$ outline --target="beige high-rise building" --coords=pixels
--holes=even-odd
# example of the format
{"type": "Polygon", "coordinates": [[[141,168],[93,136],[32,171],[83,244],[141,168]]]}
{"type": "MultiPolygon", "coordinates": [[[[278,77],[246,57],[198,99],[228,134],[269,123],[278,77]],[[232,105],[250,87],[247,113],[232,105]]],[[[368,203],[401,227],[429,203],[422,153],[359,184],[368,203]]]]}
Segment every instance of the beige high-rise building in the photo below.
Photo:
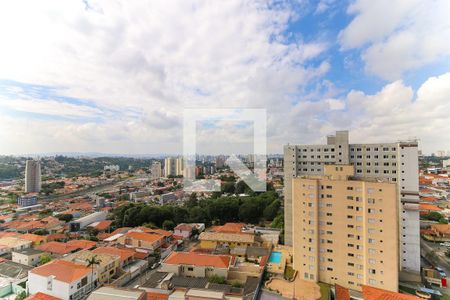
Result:
{"type": "Polygon", "coordinates": [[[41,188],[41,171],[40,162],[36,160],[28,160],[26,161],[25,172],[25,192],[28,193],[35,193],[40,192],[41,188]]]}
{"type": "Polygon", "coordinates": [[[293,201],[293,243],[294,267],[302,278],[316,282],[335,283],[353,290],[361,290],[361,285],[368,285],[392,291],[397,291],[399,274],[398,201],[397,184],[378,181],[374,179],[355,179],[354,174],[354,165],[326,165],[322,176],[304,176],[293,179],[292,183],[293,201]]]}
{"type": "Polygon", "coordinates": [[[179,176],[183,175],[184,165],[184,160],[181,156],[177,158],[169,157],[165,159],[165,165],[164,167],[165,171],[165,175],[166,177],[171,176],[179,176]]]}
{"type": "Polygon", "coordinates": [[[349,131],[337,131],[335,135],[327,136],[327,144],[311,145],[285,145],[284,150],[284,178],[285,244],[292,245],[292,223],[295,217],[292,212],[293,201],[292,194],[292,178],[308,175],[323,175],[325,165],[353,165],[355,169],[354,177],[363,179],[368,178],[384,180],[397,184],[398,215],[399,224],[400,268],[404,275],[419,274],[420,270],[419,199],[418,166],[418,141],[405,141],[388,143],[356,144],[349,144],[349,131]]]}
{"type": "Polygon", "coordinates": [[[183,175],[184,167],[184,159],[181,157],[180,157],[176,159],[176,175],[179,176],[183,175]]]}
{"type": "Polygon", "coordinates": [[[151,173],[151,178],[153,179],[157,179],[161,177],[162,177],[162,169],[161,162],[157,161],[154,161],[150,169],[151,173]]]}

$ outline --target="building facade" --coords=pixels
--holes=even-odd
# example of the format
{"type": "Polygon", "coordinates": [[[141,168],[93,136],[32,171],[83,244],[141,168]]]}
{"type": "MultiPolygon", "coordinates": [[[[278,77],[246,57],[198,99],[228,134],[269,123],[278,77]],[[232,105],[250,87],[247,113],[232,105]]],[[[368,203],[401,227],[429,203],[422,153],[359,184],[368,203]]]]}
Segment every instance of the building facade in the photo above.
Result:
{"type": "Polygon", "coordinates": [[[337,131],[335,135],[327,136],[327,143],[323,145],[285,145],[284,150],[284,168],[285,184],[284,193],[285,201],[284,205],[285,213],[285,242],[288,246],[293,244],[292,231],[292,224],[293,220],[292,207],[293,202],[292,193],[292,179],[304,175],[324,175],[324,166],[331,164],[342,165],[352,164],[355,168],[355,178],[377,178],[397,184],[399,220],[400,267],[402,271],[418,274],[420,270],[419,204],[418,169],[418,141],[410,141],[389,143],[367,144],[349,144],[348,131],[337,131]]]}
{"type": "Polygon", "coordinates": [[[25,172],[25,192],[28,193],[35,193],[40,192],[41,188],[41,169],[40,162],[35,160],[28,160],[26,161],[25,172]]]}
{"type": "Polygon", "coordinates": [[[347,288],[360,291],[363,285],[368,285],[396,292],[398,288],[399,264],[398,214],[397,185],[386,181],[354,179],[354,165],[325,165],[323,176],[305,176],[293,179],[293,214],[296,216],[293,221],[293,241],[294,269],[298,270],[303,279],[341,285],[347,288]]]}
{"type": "Polygon", "coordinates": [[[38,200],[37,196],[19,196],[17,199],[17,204],[22,207],[26,207],[36,205],[38,204],[38,200]]]}
{"type": "Polygon", "coordinates": [[[162,167],[161,162],[157,161],[156,161],[152,163],[151,170],[151,175],[152,179],[157,179],[161,177],[162,177],[162,167]]]}

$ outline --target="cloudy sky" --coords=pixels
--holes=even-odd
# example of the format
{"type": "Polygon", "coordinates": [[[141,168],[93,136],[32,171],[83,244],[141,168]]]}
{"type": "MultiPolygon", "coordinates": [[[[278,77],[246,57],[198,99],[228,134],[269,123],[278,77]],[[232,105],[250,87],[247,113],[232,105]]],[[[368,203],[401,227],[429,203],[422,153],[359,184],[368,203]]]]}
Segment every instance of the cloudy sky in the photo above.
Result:
{"type": "MultiPolygon", "coordinates": [[[[323,143],[324,136],[337,130],[349,129],[351,142],[371,142],[418,138],[422,149],[428,153],[450,148],[450,0],[368,0],[344,1],[331,0],[311,1],[114,1],[110,0],[28,1],[15,0],[0,2],[0,154],[59,152],[93,152],[135,154],[178,153],[182,151],[183,109],[258,108],[267,109],[268,153],[281,153],[283,143],[323,143]]],[[[221,145],[209,151],[240,152],[240,147],[247,148],[254,131],[254,127],[225,121],[198,127],[200,145],[221,145]]]]}

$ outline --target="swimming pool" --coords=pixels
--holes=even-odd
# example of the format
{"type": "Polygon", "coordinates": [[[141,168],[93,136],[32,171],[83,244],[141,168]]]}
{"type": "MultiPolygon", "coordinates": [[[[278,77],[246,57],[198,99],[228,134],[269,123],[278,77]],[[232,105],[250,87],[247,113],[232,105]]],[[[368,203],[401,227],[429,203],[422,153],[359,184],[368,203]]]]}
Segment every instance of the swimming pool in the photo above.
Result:
{"type": "Polygon", "coordinates": [[[270,256],[269,259],[269,263],[275,263],[279,264],[281,261],[282,256],[282,252],[274,251],[273,251],[270,256]]]}

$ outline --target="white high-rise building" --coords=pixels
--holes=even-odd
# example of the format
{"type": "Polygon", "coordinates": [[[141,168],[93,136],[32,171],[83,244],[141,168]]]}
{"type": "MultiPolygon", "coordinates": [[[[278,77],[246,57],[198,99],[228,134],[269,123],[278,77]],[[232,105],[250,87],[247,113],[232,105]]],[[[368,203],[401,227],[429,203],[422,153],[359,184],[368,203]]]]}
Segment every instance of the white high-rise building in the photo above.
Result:
{"type": "Polygon", "coordinates": [[[162,169],[161,162],[157,161],[155,161],[154,163],[153,161],[150,171],[151,171],[151,175],[152,179],[157,179],[161,177],[162,177],[162,169]]]}
{"type": "Polygon", "coordinates": [[[402,271],[416,273],[420,272],[420,249],[418,164],[418,141],[409,141],[389,143],[365,144],[349,144],[348,131],[337,131],[335,135],[327,137],[327,143],[320,145],[285,145],[284,150],[284,162],[285,188],[284,192],[285,202],[284,206],[285,212],[285,244],[292,245],[292,224],[295,217],[292,213],[292,178],[308,175],[323,175],[324,165],[332,164],[339,165],[355,165],[355,178],[378,178],[397,183],[397,188],[399,203],[399,223],[400,267],[402,271]]]}
{"type": "Polygon", "coordinates": [[[28,193],[36,193],[40,191],[41,189],[41,171],[40,162],[36,160],[27,160],[26,162],[25,173],[25,192],[28,193]]]}

